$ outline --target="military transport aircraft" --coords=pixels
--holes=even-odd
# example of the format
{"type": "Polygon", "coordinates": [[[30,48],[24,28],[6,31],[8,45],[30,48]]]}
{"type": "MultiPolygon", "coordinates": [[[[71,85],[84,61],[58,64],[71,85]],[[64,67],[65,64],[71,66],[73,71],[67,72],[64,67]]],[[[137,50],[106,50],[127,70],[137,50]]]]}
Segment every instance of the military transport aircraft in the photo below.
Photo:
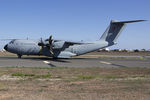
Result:
{"type": "Polygon", "coordinates": [[[116,41],[118,37],[126,25],[127,23],[140,22],[145,20],[122,21],[111,20],[110,24],[99,40],[92,42],[85,42],[87,43],[81,42],[76,42],[61,40],[53,40],[51,35],[48,39],[42,39],[35,41],[36,40],[20,39],[14,39],[4,46],[4,49],[9,52],[14,53],[18,55],[18,58],[21,58],[22,55],[42,55],[55,58],[70,58],[73,56],[77,56],[91,52],[95,51],[99,49],[105,48],[116,44],[116,41]]]}

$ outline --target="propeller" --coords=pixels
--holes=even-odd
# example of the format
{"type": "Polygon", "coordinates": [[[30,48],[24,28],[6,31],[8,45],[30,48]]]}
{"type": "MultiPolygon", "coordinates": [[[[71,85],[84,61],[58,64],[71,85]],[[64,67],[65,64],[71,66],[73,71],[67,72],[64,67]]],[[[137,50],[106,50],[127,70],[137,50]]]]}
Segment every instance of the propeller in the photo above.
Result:
{"type": "Polygon", "coordinates": [[[49,37],[50,38],[44,41],[48,41],[48,45],[47,43],[43,42],[42,37],[39,43],[38,44],[40,47],[41,45],[43,49],[43,46],[45,46],[49,48],[49,50],[50,54],[54,55],[52,43],[53,43],[52,35],[49,37]]]}

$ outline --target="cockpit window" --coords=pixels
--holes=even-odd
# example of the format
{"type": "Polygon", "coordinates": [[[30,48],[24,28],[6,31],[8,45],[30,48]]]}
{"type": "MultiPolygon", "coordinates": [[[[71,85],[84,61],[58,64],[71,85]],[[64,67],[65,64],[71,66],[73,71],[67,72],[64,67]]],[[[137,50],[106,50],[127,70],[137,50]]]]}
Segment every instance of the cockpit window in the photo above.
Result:
{"type": "Polygon", "coordinates": [[[12,44],[16,41],[14,40],[13,40],[8,43],[11,44],[12,44]]]}

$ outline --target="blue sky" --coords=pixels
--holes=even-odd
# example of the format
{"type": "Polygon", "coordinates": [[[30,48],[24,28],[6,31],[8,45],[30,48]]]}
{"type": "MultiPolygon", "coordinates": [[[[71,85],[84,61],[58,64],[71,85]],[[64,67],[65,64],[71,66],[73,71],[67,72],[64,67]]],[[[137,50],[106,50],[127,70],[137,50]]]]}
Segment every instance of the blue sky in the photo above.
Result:
{"type": "MultiPolygon", "coordinates": [[[[118,39],[118,45],[111,47],[112,49],[116,48],[129,49],[140,49],[144,48],[146,49],[150,49],[150,4],[150,0],[0,0],[0,39],[13,39],[11,38],[19,39],[23,39],[27,38],[34,39],[38,39],[42,37],[45,38],[49,37],[50,34],[52,34],[54,38],[78,41],[82,40],[87,41],[91,41],[98,40],[105,30],[109,24],[111,19],[122,20],[122,21],[127,20],[133,20],[144,19],[149,20],[145,22],[128,24],[127,26],[118,39]]],[[[0,40],[0,49],[9,41],[0,40]]]]}

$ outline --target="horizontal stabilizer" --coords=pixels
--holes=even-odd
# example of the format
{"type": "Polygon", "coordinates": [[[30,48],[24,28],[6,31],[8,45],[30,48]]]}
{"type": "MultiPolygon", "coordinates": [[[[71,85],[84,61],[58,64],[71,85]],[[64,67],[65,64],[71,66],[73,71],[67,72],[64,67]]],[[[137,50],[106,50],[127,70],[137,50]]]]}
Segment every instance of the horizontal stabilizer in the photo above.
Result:
{"type": "Polygon", "coordinates": [[[125,24],[123,23],[131,23],[138,22],[147,21],[145,20],[138,20],[126,21],[119,21],[113,20],[110,22],[116,24],[114,23],[118,24],[116,23],[120,24],[119,23],[125,24]]]}

